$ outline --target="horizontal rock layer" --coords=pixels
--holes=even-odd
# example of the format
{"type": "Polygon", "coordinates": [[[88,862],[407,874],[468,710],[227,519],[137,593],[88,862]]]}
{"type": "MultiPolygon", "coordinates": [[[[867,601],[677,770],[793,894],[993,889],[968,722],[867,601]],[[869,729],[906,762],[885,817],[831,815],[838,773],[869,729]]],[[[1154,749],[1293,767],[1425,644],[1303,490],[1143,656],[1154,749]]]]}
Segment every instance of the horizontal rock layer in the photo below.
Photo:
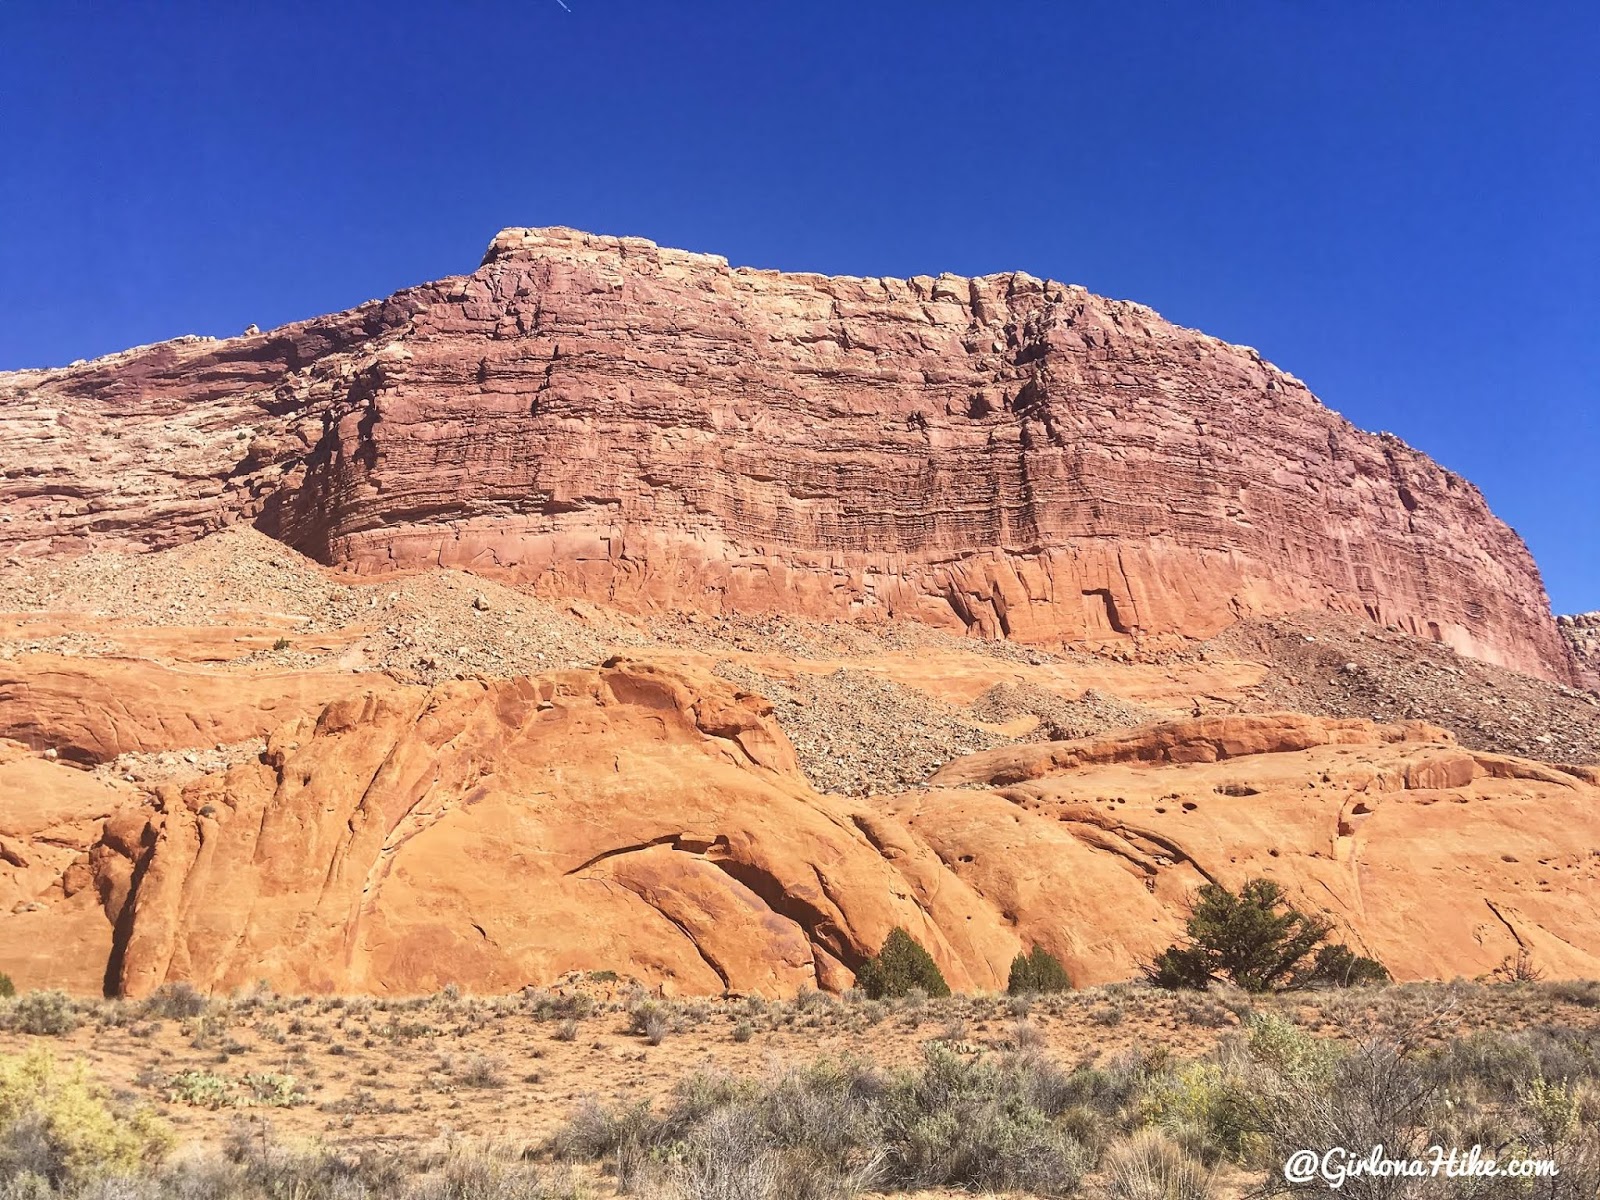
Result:
{"type": "Polygon", "coordinates": [[[545,593],[651,606],[788,611],[824,619],[904,617],[1034,642],[1095,642],[1142,635],[1208,636],[1241,615],[1313,606],[1362,614],[1524,671],[1570,682],[1575,670],[1528,552],[1470,484],[1390,436],[1360,433],[1255,352],[1168,324],[1148,309],[1019,273],[975,278],[852,279],[730,268],[723,259],[557,229],[504,231],[475,273],[411,289],[343,314],[224,342],[185,338],[61,370],[0,375],[1,552],[38,555],[112,544],[166,545],[244,519],[323,560],[366,572],[436,563],[498,573],[545,593]]]}

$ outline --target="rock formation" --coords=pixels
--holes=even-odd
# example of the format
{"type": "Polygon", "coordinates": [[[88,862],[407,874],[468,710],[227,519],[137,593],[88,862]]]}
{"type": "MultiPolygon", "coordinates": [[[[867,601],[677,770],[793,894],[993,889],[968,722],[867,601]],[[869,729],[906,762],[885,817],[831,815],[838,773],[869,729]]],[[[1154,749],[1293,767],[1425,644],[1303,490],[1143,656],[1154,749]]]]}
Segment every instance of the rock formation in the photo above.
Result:
{"type": "Polygon", "coordinates": [[[1480,975],[1525,952],[1549,975],[1600,975],[1600,767],[1600,698],[1572,688],[1594,670],[1588,619],[1554,621],[1530,556],[1470,485],[1390,437],[1361,434],[1255,353],[1166,323],[1146,309],[1024,275],[859,280],[730,268],[721,259],[562,230],[506,230],[478,270],[331,317],[224,341],[184,338],[60,370],[0,374],[0,967],[21,985],[142,995],[166,983],[324,992],[507,991],[581,971],[614,971],[671,994],[843,989],[896,925],[927,945],[955,989],[1000,988],[1015,953],[1042,944],[1083,984],[1128,978],[1181,931],[1185,902],[1199,884],[1270,876],[1400,977],[1480,975]],[[1040,722],[1065,715],[1095,735],[1069,740],[1040,722]]]}
{"type": "Polygon", "coordinates": [[[276,728],[261,759],[159,791],[152,802],[14,747],[0,755],[0,789],[51,799],[6,807],[0,841],[0,967],[22,981],[141,995],[172,980],[223,991],[265,980],[281,991],[419,993],[453,983],[484,993],[547,983],[570,971],[615,970],[672,993],[791,994],[803,985],[840,989],[897,924],[927,945],[956,989],[1002,988],[1012,956],[1035,943],[1052,950],[1079,984],[1125,978],[1180,932],[1185,900],[1199,883],[1272,875],[1401,977],[1481,975],[1524,947],[1556,975],[1600,973],[1600,925],[1591,902],[1600,869],[1600,774],[1463,751],[1440,729],[1278,715],[1190,719],[1097,739],[982,752],[947,767],[933,788],[867,801],[824,796],[810,789],[765,704],[710,677],[621,660],[594,672],[367,691],[276,728]]]}
{"type": "Polygon", "coordinates": [[[558,229],[501,233],[474,274],[416,287],[336,316],[222,341],[183,338],[65,369],[0,375],[1,552],[25,557],[116,545],[163,546],[245,520],[321,560],[361,572],[435,564],[497,574],[547,595],[605,600],[632,607],[794,612],[821,619],[907,618],[1036,643],[1211,635],[1241,615],[1317,607],[1355,613],[1549,679],[1577,678],[1529,554],[1470,484],[1390,436],[1360,433],[1255,352],[1168,324],[1148,309],[1020,273],[971,278],[856,279],[729,268],[724,259],[558,229]]]}
{"type": "Polygon", "coordinates": [[[1600,692],[1600,611],[1564,616],[1558,618],[1559,628],[1569,644],[1577,665],[1577,673],[1579,682],[1593,691],[1600,692]]]}

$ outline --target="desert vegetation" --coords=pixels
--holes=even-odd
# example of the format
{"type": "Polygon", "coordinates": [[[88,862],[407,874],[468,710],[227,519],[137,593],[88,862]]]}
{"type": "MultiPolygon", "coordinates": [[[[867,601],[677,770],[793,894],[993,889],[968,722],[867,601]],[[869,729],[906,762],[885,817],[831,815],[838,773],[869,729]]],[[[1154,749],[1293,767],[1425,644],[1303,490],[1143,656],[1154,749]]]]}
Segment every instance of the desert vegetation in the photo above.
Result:
{"type": "Polygon", "coordinates": [[[1058,993],[1070,990],[1071,981],[1061,962],[1043,948],[1036,945],[1029,953],[1017,955],[1010,968],[1007,991],[1011,995],[1024,995],[1040,993],[1058,993]]]}
{"type": "Polygon", "coordinates": [[[1253,992],[1297,990],[1313,986],[1356,986],[1386,981],[1390,975],[1378,961],[1356,954],[1346,944],[1327,941],[1334,928],[1332,920],[1295,909],[1280,885],[1265,878],[1250,879],[1235,893],[1216,883],[1204,884],[1192,900],[1186,924],[1186,944],[1170,946],[1155,958],[1146,975],[1157,987],[1202,989],[1224,981],[1253,992]]]}
{"type": "MultiPolygon", "coordinates": [[[[1066,1196],[1086,1190],[1124,1200],[1208,1196],[1219,1178],[1253,1179],[1268,1192],[1292,1190],[1277,1169],[1297,1148],[1382,1145],[1397,1157],[1423,1157],[1430,1145],[1490,1147],[1495,1155],[1552,1158],[1561,1172],[1532,1190],[1523,1180],[1508,1180],[1475,1195],[1590,1198],[1600,1186],[1600,1100],[1595,1035],[1549,1030],[1439,1040],[1363,1031],[1340,1041],[1316,1037],[1276,1013],[1252,1013],[1210,1056],[1182,1061],[1156,1048],[1125,1053],[1103,1064],[1066,1067],[1024,1045],[986,1055],[934,1038],[915,1068],[886,1072],[863,1060],[822,1061],[759,1078],[697,1074],[683,1081],[662,1109],[588,1107],[578,1113],[545,1148],[557,1158],[603,1162],[623,1193],[647,1196],[854,1196],[868,1189],[890,1192],[938,1189],[1066,1196]]],[[[1351,1196],[1423,1195],[1429,1190],[1384,1179],[1348,1183],[1351,1196]]]]}
{"type": "MultiPolygon", "coordinates": [[[[1436,1144],[1555,1159],[1556,1178],[1474,1181],[1473,1196],[1591,1200],[1600,1182],[1600,985],[1582,980],[1420,984],[1253,994],[1228,983],[1174,994],[1142,984],[935,998],[913,985],[900,997],[806,993],[791,1000],[661,998],[618,980],[583,978],[563,987],[481,999],[454,990],[412,999],[280,997],[263,989],[211,1000],[180,984],[142,1001],[87,1001],[34,992],[0,1002],[0,1190],[3,1200],[322,1200],[393,1196],[411,1200],[496,1200],[623,1195],[652,1199],[988,1193],[1174,1200],[1289,1190],[1277,1168],[1295,1148],[1378,1144],[1405,1155],[1436,1144]],[[629,1064],[660,1063],[648,1086],[623,1087],[556,1061],[564,1053],[601,1061],[600,1046],[629,1064]],[[522,1102],[538,1117],[514,1136],[472,1133],[474,1115],[522,1102]],[[426,1115],[430,1096],[442,1101],[453,1130],[386,1123],[426,1115]],[[383,1088],[410,1063],[421,1073],[410,1091],[383,1088]]],[[[1358,1180],[1342,1189],[1352,1196],[1444,1196],[1446,1181],[1358,1180]]]]}

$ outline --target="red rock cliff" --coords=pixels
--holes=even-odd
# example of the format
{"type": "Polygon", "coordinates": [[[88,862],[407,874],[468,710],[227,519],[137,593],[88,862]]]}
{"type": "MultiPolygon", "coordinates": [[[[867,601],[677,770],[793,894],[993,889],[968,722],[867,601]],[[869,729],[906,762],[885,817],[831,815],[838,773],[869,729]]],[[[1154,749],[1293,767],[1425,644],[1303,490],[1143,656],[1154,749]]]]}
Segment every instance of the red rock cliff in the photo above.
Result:
{"type": "Polygon", "coordinates": [[[1240,615],[1314,606],[1365,614],[1497,662],[1566,681],[1574,674],[1531,556],[1470,484],[1392,437],[1361,433],[1255,352],[1168,324],[1150,310],[1023,274],[872,280],[729,268],[724,259],[557,228],[500,233],[476,273],[418,287],[340,315],[226,341],[184,338],[62,370],[0,374],[1,552],[50,554],[104,544],[169,544],[244,519],[318,557],[362,572],[433,563],[504,573],[549,594],[587,595],[628,605],[787,610],[823,618],[906,617],[1030,641],[1100,641],[1128,634],[1210,635],[1240,615]]]}

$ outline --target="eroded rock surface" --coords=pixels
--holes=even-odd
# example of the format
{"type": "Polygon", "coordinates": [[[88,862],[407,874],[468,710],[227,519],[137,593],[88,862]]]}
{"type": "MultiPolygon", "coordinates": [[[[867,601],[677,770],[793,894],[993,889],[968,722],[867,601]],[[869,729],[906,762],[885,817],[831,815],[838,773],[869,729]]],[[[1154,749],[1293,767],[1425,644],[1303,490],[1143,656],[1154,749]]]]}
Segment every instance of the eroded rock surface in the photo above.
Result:
{"type": "Polygon", "coordinates": [[[1558,619],[1559,627],[1570,646],[1577,663],[1580,683],[1596,692],[1600,692],[1600,611],[1573,615],[1564,615],[1558,619]]]}
{"type": "Polygon", "coordinates": [[[1576,672],[1528,552],[1471,485],[1390,436],[1360,433],[1255,352],[1168,324],[1148,309],[1018,273],[972,278],[855,279],[730,268],[723,259],[555,228],[501,233],[476,273],[415,288],[335,316],[225,341],[179,339],[66,369],[0,375],[1,551],[32,556],[111,545],[165,545],[246,520],[322,560],[365,572],[420,565],[465,566],[529,585],[541,593],[651,607],[798,613],[822,619],[903,617],[1041,644],[1214,634],[1241,615],[1319,607],[1364,615],[1523,671],[1570,682],[1576,672]]]}
{"type": "Polygon", "coordinates": [[[935,787],[881,798],[819,795],[805,780],[767,702],[710,675],[620,659],[602,668],[529,677],[366,689],[277,727],[259,758],[142,794],[5,742],[0,787],[42,799],[8,807],[0,839],[0,966],[26,986],[59,985],[140,995],[173,980],[222,991],[265,980],[282,991],[420,993],[452,983],[486,994],[550,982],[572,971],[613,970],[671,994],[790,994],[803,987],[840,989],[897,924],[929,948],[956,989],[1002,988],[1013,955],[1037,943],[1059,955],[1078,984],[1125,978],[1180,933],[1185,902],[1200,883],[1271,875],[1401,977],[1481,975],[1524,948],[1549,972],[1600,973],[1600,922],[1591,903],[1600,870],[1600,773],[1463,750],[1441,729],[1282,714],[1168,721],[1113,736],[988,750],[948,766],[935,787]]]}

